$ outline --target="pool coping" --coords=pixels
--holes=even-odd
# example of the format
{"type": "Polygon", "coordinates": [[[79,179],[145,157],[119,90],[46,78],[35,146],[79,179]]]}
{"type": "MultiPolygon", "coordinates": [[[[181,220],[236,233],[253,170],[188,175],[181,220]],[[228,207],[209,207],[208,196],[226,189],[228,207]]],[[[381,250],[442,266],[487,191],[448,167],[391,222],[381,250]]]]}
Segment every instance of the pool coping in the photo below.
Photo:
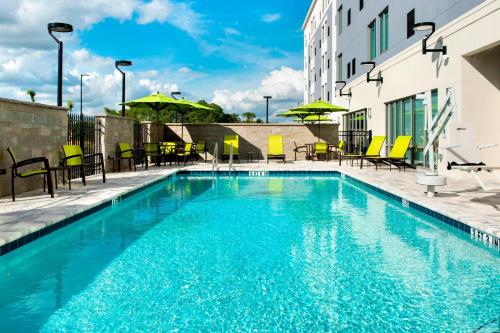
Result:
{"type": "MultiPolygon", "coordinates": [[[[254,177],[277,176],[293,175],[304,176],[340,176],[341,179],[346,179],[354,183],[360,184],[365,187],[399,203],[405,207],[421,212],[470,235],[472,240],[482,243],[488,247],[500,250],[500,239],[493,235],[469,225],[466,221],[461,221],[446,214],[426,207],[400,194],[395,194],[390,191],[368,183],[355,177],[343,171],[336,170],[322,171],[261,170],[257,171],[253,170],[221,171],[214,171],[219,176],[237,176],[254,177]]],[[[12,241],[4,244],[0,248],[0,256],[5,255],[23,246],[92,214],[103,209],[114,205],[120,201],[149,188],[168,179],[173,178],[178,175],[201,176],[213,176],[214,172],[206,170],[192,170],[180,169],[152,181],[135,187],[129,190],[111,197],[99,203],[92,205],[85,209],[55,222],[12,241]]]]}

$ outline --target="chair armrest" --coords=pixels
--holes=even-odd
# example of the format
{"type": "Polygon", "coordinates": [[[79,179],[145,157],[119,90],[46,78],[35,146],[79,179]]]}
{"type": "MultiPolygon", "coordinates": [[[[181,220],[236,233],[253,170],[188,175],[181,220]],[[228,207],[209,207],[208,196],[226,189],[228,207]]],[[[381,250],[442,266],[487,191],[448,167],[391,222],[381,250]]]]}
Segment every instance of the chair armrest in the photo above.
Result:
{"type": "Polygon", "coordinates": [[[479,145],[476,147],[480,150],[488,148],[492,148],[498,146],[498,144],[487,144],[483,145],[479,145]]]}
{"type": "Polygon", "coordinates": [[[120,151],[121,154],[129,152],[134,152],[134,149],[130,149],[126,150],[120,151]]]}
{"type": "Polygon", "coordinates": [[[64,161],[64,162],[68,160],[69,159],[78,157],[83,158],[83,155],[77,154],[78,155],[74,155],[68,156],[63,158],[62,161],[64,161]]]}
{"type": "Polygon", "coordinates": [[[101,160],[103,160],[103,156],[102,153],[94,153],[96,154],[92,154],[84,155],[84,159],[87,159],[98,156],[99,158],[100,156],[101,160]]]}
{"type": "Polygon", "coordinates": [[[49,160],[48,159],[44,157],[35,157],[37,158],[33,158],[25,160],[18,162],[15,164],[14,165],[15,168],[24,166],[37,163],[44,163],[49,160]]]}

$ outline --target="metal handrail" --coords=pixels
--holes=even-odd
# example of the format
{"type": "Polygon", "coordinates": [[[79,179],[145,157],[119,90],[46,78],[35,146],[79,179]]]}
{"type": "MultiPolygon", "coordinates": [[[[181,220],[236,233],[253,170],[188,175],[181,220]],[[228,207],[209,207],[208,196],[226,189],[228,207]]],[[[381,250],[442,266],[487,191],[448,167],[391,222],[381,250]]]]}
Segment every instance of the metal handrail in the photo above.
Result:
{"type": "Polygon", "coordinates": [[[214,175],[216,169],[218,165],[218,143],[216,142],[215,144],[213,156],[212,165],[212,174],[214,175]]]}
{"type": "Polygon", "coordinates": [[[229,173],[231,176],[231,172],[233,168],[233,146],[231,142],[229,149],[230,154],[229,159],[229,173]]]}

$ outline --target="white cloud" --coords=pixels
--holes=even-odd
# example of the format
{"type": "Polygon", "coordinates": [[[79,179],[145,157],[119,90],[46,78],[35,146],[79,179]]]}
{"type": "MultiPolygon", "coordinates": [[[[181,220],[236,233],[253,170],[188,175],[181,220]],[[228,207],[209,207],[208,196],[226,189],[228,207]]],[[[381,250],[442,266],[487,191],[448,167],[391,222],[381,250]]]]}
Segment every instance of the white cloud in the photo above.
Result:
{"type": "Polygon", "coordinates": [[[251,111],[262,117],[264,116],[264,108],[265,102],[263,98],[264,95],[269,95],[273,97],[270,104],[270,109],[272,114],[276,114],[295,106],[297,102],[303,100],[303,72],[287,67],[281,67],[281,69],[272,71],[266,75],[257,88],[239,91],[223,90],[215,90],[212,101],[222,106],[226,111],[239,113],[251,111]]]}
{"type": "Polygon", "coordinates": [[[236,29],[229,27],[227,28],[225,28],[224,31],[225,35],[230,36],[236,36],[241,35],[241,32],[236,29]]]}
{"type": "Polygon", "coordinates": [[[182,74],[188,74],[192,72],[192,70],[190,68],[186,67],[182,67],[178,69],[178,72],[182,74]]]}
{"type": "Polygon", "coordinates": [[[277,21],[281,19],[281,14],[279,13],[269,13],[271,14],[266,14],[261,17],[261,20],[266,23],[272,23],[277,21]]]}

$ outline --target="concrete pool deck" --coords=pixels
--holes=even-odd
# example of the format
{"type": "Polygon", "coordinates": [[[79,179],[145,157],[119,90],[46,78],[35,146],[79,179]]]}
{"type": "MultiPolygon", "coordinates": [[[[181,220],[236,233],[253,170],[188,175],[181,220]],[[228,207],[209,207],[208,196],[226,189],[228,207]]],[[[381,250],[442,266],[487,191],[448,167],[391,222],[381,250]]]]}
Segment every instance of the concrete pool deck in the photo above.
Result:
{"type": "MultiPolygon", "coordinates": [[[[272,162],[268,164],[262,161],[258,163],[236,163],[235,168],[239,171],[338,171],[424,207],[461,222],[490,235],[500,238],[500,190],[483,192],[474,180],[464,173],[449,175],[448,185],[439,189],[439,194],[434,198],[428,198],[424,193],[424,186],[416,184],[416,170],[407,170],[406,172],[390,171],[386,168],[376,171],[374,167],[364,168],[345,166],[339,167],[337,161],[325,162],[312,162],[304,161],[281,163],[272,162]]],[[[78,179],[73,182],[71,191],[65,186],[60,185],[53,200],[40,190],[23,193],[16,197],[16,202],[12,202],[10,197],[0,198],[0,246],[10,243],[105,202],[168,176],[180,170],[203,171],[212,171],[212,166],[208,162],[182,167],[152,167],[147,171],[141,168],[136,172],[111,173],[107,175],[107,182],[103,184],[100,176],[91,176],[85,188],[78,179]]],[[[500,184],[492,179],[486,178],[490,184],[500,189],[500,184]]],[[[218,164],[221,171],[228,170],[227,164],[218,164]]]]}

